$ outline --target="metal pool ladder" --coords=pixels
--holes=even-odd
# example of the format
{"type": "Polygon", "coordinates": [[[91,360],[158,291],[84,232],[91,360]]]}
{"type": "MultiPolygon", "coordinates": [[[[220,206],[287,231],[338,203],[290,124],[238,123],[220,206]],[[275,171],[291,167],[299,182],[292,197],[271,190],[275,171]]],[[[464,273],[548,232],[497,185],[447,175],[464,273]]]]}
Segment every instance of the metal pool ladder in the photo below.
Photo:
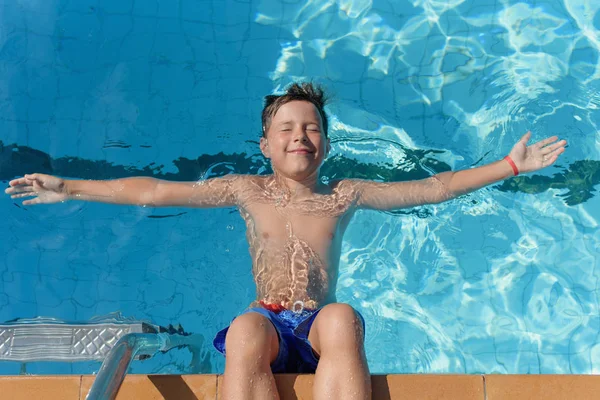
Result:
{"type": "Polygon", "coordinates": [[[193,355],[192,363],[198,356],[204,339],[200,334],[183,334],[182,329],[164,328],[144,322],[122,318],[119,313],[97,318],[85,323],[72,323],[53,318],[20,319],[0,324],[0,361],[75,361],[104,360],[87,397],[88,400],[114,399],[124,379],[131,361],[135,358],[141,359],[150,357],[159,351],[165,352],[175,347],[189,347],[193,355]]]}

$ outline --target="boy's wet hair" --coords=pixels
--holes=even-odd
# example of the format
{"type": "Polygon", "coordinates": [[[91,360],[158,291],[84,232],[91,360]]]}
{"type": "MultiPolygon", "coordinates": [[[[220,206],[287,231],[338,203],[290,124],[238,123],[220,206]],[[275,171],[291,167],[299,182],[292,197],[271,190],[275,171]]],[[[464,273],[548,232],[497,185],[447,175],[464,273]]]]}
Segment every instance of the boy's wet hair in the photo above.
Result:
{"type": "Polygon", "coordinates": [[[288,87],[285,94],[281,95],[269,95],[265,96],[265,105],[262,112],[262,136],[266,138],[266,133],[270,126],[273,117],[281,106],[292,101],[307,101],[312,103],[317,109],[321,118],[323,131],[326,138],[328,135],[328,120],[324,108],[327,98],[322,88],[309,82],[295,83],[288,87]]]}

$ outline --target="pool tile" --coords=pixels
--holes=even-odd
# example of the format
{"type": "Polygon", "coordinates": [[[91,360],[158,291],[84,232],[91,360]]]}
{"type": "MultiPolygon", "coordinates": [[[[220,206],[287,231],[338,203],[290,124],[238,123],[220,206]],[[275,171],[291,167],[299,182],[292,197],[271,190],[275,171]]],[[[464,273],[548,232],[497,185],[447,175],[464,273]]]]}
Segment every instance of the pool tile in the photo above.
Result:
{"type": "Polygon", "coordinates": [[[394,399],[445,400],[484,400],[484,390],[483,377],[480,375],[422,375],[413,374],[409,375],[372,375],[372,387],[373,399],[383,400],[394,399]]]}
{"type": "Polygon", "coordinates": [[[282,400],[286,399],[311,400],[312,398],[312,390],[314,379],[314,375],[310,374],[305,375],[289,374],[276,375],[276,382],[279,393],[282,400]]]}
{"type": "MultiPolygon", "coordinates": [[[[171,398],[181,400],[191,400],[216,399],[216,393],[217,375],[128,375],[122,385],[116,398],[118,400],[139,399],[155,399],[159,400],[171,398]]],[[[81,385],[81,399],[84,399],[90,389],[95,377],[91,376],[84,376],[81,385]]]]}
{"type": "Polygon", "coordinates": [[[596,376],[572,375],[486,375],[485,380],[487,400],[511,400],[515,399],[524,400],[552,399],[553,400],[594,400],[599,398],[600,388],[600,377],[596,376]]]}
{"type": "Polygon", "coordinates": [[[4,399],[19,400],[25,400],[40,399],[43,394],[43,400],[61,400],[65,399],[72,400],[79,399],[80,384],[81,378],[78,374],[74,376],[8,376],[0,377],[0,397],[4,399]]]}

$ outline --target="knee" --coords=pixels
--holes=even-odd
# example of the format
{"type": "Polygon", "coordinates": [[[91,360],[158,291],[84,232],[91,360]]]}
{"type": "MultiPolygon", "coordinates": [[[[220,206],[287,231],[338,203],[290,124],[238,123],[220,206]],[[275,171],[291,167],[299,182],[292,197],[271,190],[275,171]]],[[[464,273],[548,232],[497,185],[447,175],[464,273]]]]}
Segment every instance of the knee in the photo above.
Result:
{"type": "Polygon", "coordinates": [[[273,350],[273,346],[277,345],[278,340],[277,334],[271,324],[266,317],[256,313],[248,313],[240,316],[235,319],[230,326],[226,336],[226,358],[239,358],[256,360],[266,358],[268,361],[273,350]]]}
{"type": "Polygon", "coordinates": [[[364,337],[362,322],[357,313],[352,306],[342,303],[336,303],[325,306],[321,312],[323,314],[321,320],[322,323],[319,330],[319,335],[321,343],[334,343],[338,346],[349,345],[355,346],[363,343],[364,337]]]}

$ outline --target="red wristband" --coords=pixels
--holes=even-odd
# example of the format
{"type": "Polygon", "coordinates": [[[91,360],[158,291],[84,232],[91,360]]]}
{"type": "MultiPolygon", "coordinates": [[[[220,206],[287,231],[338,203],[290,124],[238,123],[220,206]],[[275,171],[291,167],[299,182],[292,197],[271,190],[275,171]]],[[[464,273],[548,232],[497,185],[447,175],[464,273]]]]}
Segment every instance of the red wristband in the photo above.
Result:
{"type": "Polygon", "coordinates": [[[519,173],[519,171],[516,165],[510,156],[507,156],[503,158],[509,163],[513,170],[514,176],[517,176],[519,173]]]}

